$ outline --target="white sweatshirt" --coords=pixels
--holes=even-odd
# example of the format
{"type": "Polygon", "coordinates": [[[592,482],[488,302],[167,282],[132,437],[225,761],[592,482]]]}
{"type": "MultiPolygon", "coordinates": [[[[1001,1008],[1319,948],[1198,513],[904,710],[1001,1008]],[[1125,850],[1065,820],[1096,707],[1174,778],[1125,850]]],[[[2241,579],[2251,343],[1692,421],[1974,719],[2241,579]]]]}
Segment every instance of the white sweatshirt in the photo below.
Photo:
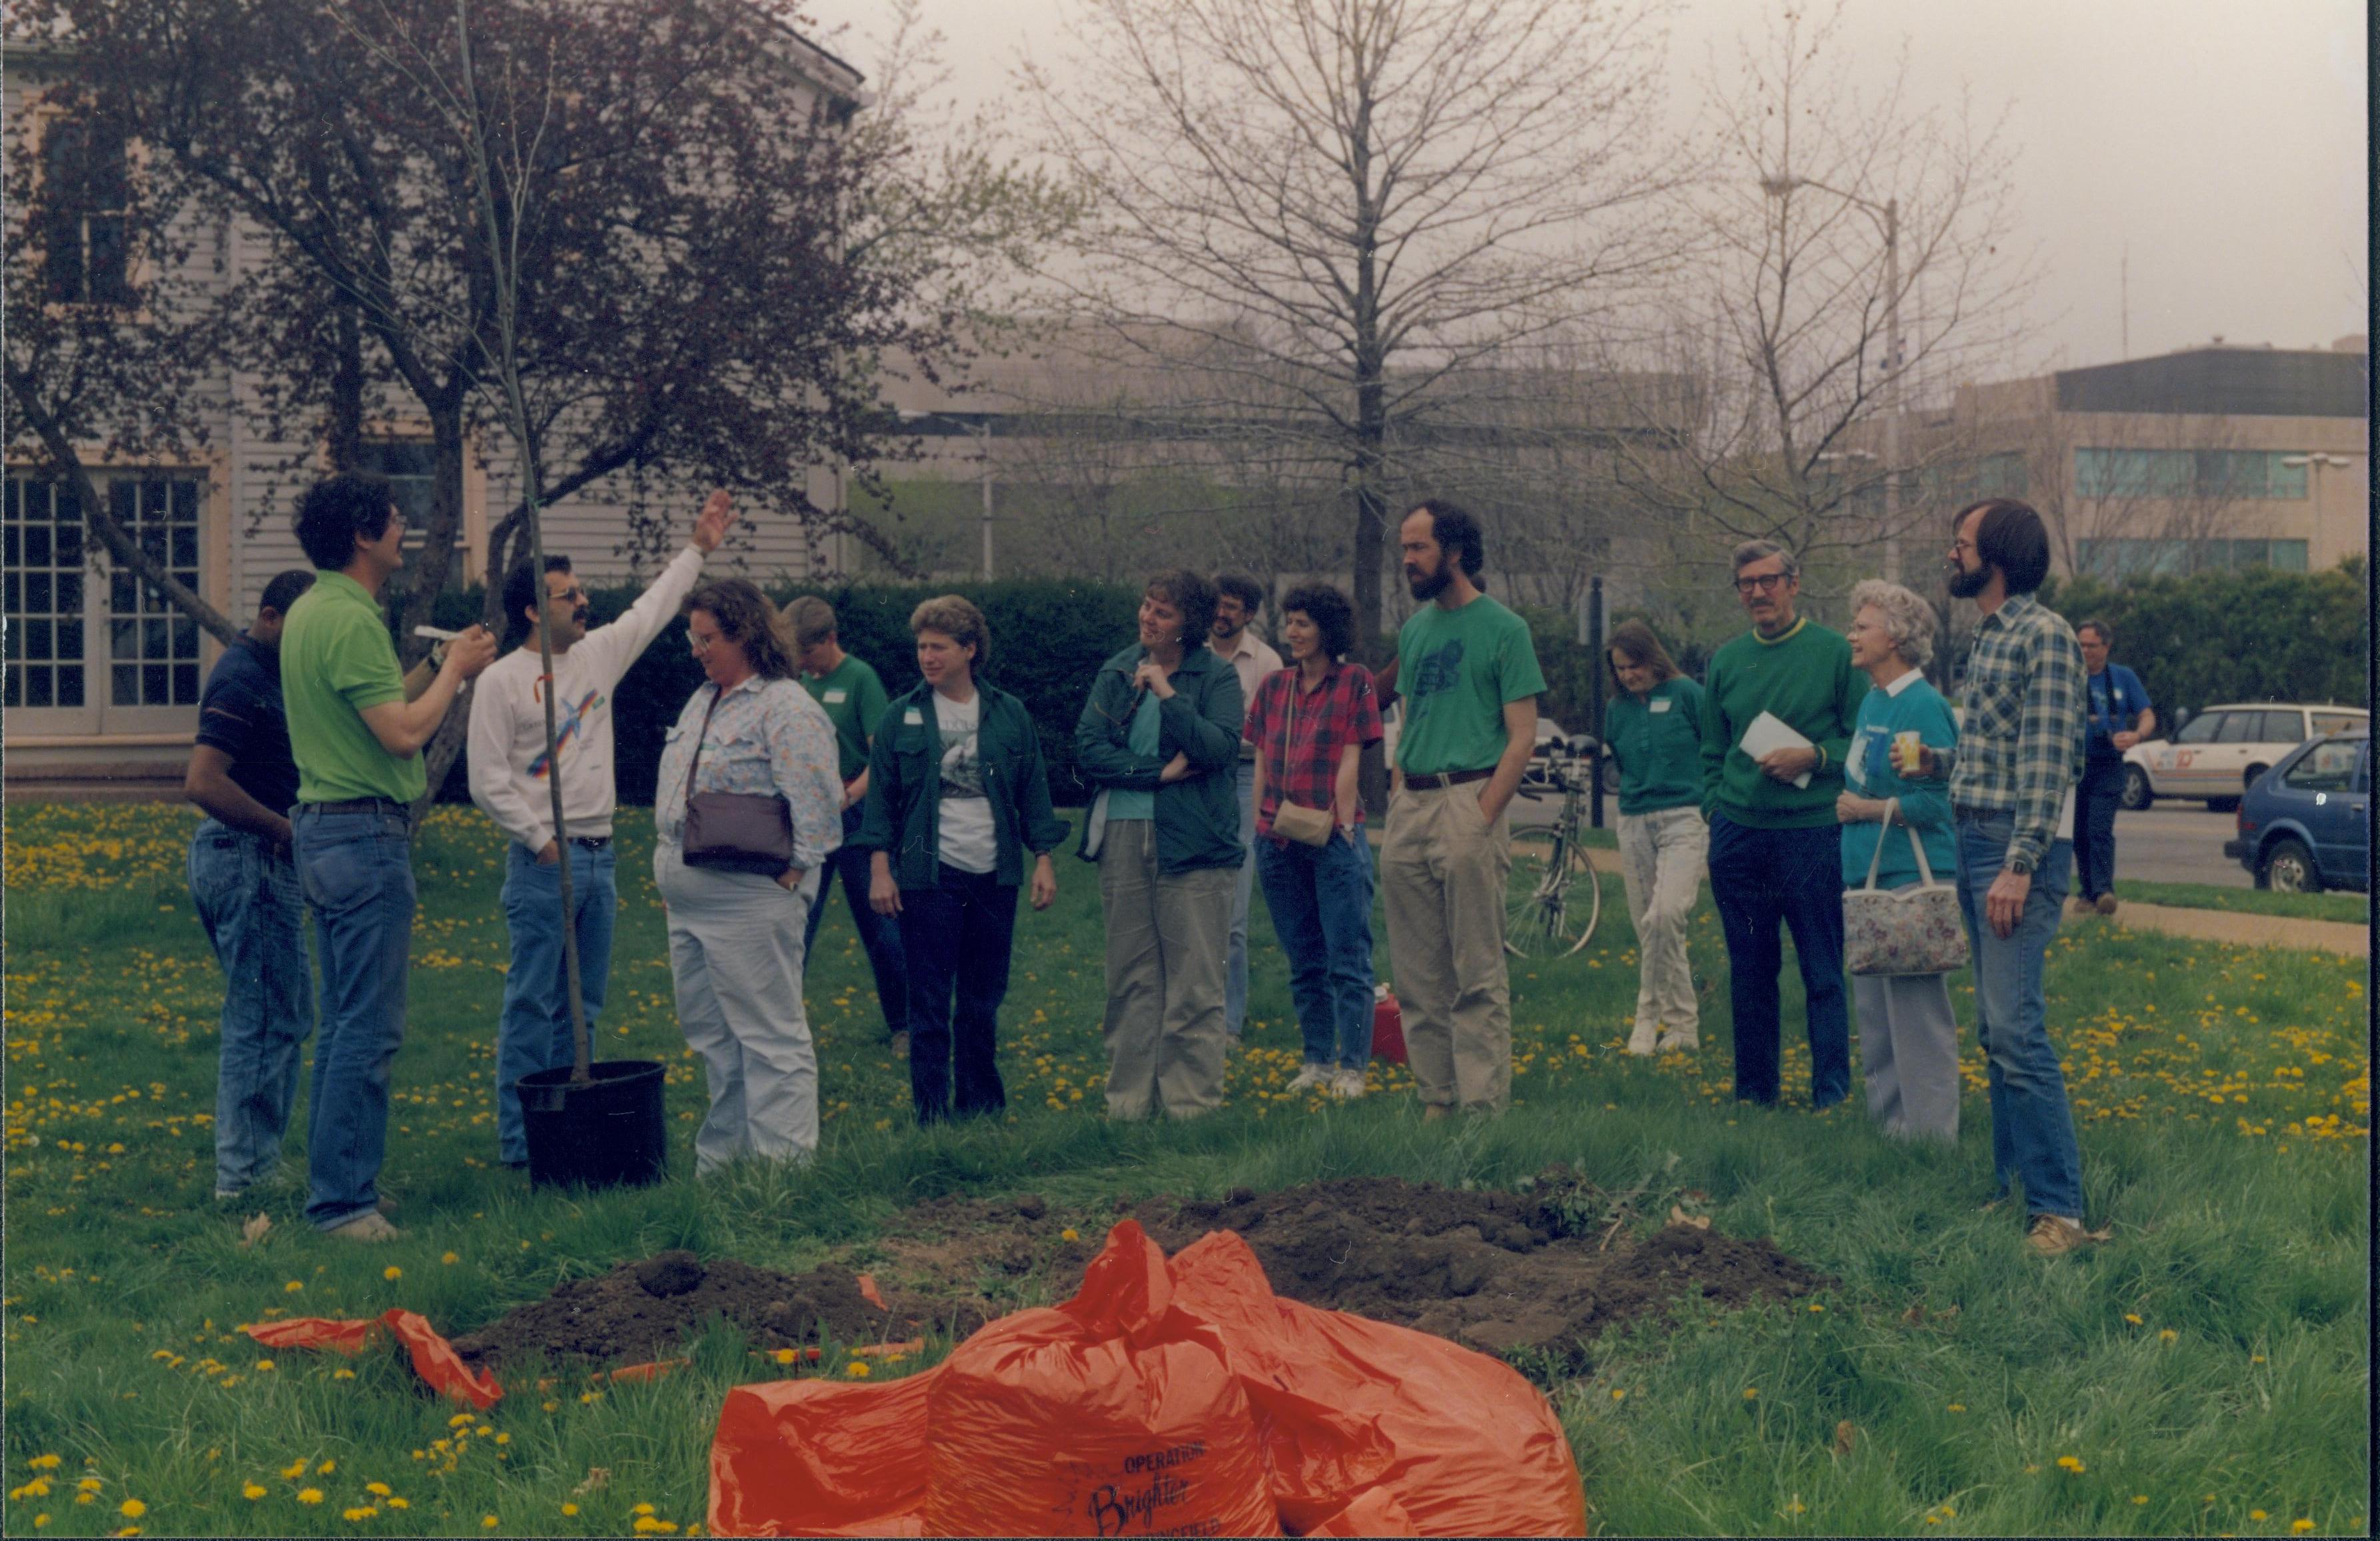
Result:
{"type": "MultiPolygon", "coordinates": [[[[673,616],[701,574],[705,554],[689,544],[617,621],[597,627],[554,661],[557,686],[555,724],[563,763],[565,812],[570,836],[609,836],[615,805],[613,697],[619,681],[673,616]]],[[[540,661],[533,633],[528,642],[505,655],[478,676],[468,725],[468,783],[473,801],[511,839],[536,854],[552,838],[551,789],[546,779],[544,699],[539,691],[540,661]]]]}

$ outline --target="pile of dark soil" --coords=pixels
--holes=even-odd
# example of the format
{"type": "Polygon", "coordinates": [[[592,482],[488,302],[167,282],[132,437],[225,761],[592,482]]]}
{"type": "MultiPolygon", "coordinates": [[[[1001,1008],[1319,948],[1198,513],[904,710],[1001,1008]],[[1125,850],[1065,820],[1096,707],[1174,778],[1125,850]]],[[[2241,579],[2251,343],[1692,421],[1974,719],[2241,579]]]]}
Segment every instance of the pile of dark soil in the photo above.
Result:
{"type": "Polygon", "coordinates": [[[1801,1296],[1834,1281],[1779,1251],[1769,1240],[1744,1241],[1686,1221],[1669,1224],[1641,1240],[1617,1234],[1606,1251],[1591,1237],[1566,1237],[1556,1207],[1528,1195],[1453,1190],[1380,1178],[1354,1178],[1312,1184],[1265,1195],[1237,1189],[1221,1203],[1151,1200],[1134,1213],[1169,1252],[1217,1229],[1240,1232],[1263,1264],[1275,1292],[1289,1298],[1416,1328],[1495,1353],[1534,1349],[1565,1355],[1615,1324],[1663,1312],[1695,1286],[1707,1304],[1725,1308],[1801,1296]]]}
{"type": "Polygon", "coordinates": [[[980,1310],[905,1292],[882,1292],[883,1305],[868,1299],[856,1273],[832,1265],[799,1275],[782,1274],[725,1258],[701,1263],[691,1252],[673,1251],[613,1268],[605,1275],[566,1282],[543,1299],[523,1305],[479,1330],[455,1339],[454,1347],[468,1362],[483,1365],[536,1354],[556,1361],[637,1362],[667,1356],[715,1315],[726,1317],[759,1349],[798,1348],[828,1340],[845,1345],[913,1338],[932,1331],[964,1336],[988,1318],[980,1310]]]}
{"type": "Polygon", "coordinates": [[[1281,1296],[1426,1330],[1492,1353],[1541,1353],[1574,1364],[1593,1339],[1616,1324],[1663,1314],[1694,1289],[1715,1309],[1792,1299],[1834,1282],[1763,1240],[1740,1240],[1683,1218],[1640,1236],[1627,1202],[1558,1181],[1531,1194],[1456,1190],[1386,1178],[1346,1178],[1261,1195],[1239,1188],[1220,1202],[1159,1198],[1067,1214],[1034,1195],[1004,1200],[941,1198],[899,1215],[869,1250],[883,1304],[869,1300],[854,1271],[830,1265],[796,1277],[675,1251],[571,1283],[454,1342],[475,1364],[538,1353],[550,1359],[622,1363],[664,1356],[715,1313],[763,1350],[807,1346],[826,1338],[845,1345],[946,1334],[955,1339],[1019,1304],[1070,1297],[1115,1219],[1134,1217],[1170,1254],[1218,1229],[1241,1233],[1281,1296]]]}

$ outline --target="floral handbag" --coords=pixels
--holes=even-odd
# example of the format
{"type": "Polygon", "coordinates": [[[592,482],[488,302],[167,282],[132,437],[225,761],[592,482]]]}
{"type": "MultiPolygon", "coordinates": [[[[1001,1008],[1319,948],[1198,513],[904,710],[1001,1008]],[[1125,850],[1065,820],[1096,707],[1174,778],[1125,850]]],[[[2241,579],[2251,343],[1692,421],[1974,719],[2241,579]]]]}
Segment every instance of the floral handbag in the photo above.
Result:
{"type": "MultiPolygon", "coordinates": [[[[1917,832],[1904,823],[1914,852],[1921,880],[1917,884],[1889,892],[1876,887],[1885,834],[1880,834],[1864,886],[1846,891],[1843,895],[1845,957],[1850,973],[1855,976],[1909,976],[1948,973],[1968,963],[1968,940],[1954,885],[1936,880],[1917,832]]],[[[1897,798],[1887,802],[1886,832],[1900,814],[1897,798]]]]}

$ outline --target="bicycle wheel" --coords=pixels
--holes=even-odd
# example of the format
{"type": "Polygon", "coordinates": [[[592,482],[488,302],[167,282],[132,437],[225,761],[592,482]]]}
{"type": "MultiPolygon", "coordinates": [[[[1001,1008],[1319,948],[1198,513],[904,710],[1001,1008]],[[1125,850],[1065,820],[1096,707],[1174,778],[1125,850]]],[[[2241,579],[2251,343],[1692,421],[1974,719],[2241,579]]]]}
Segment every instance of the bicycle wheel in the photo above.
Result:
{"type": "Polygon", "coordinates": [[[1599,918],[1600,892],[1584,847],[1557,831],[1548,831],[1543,840],[1514,840],[1505,938],[1507,952],[1521,957],[1569,955],[1584,945],[1599,918]]]}

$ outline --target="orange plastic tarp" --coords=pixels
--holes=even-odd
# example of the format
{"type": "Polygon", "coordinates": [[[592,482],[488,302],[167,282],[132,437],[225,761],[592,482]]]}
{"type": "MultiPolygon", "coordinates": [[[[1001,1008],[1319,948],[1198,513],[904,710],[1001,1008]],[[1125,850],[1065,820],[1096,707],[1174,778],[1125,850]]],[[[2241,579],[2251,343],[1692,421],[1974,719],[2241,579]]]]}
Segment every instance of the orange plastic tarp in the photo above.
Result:
{"type": "Polygon", "coordinates": [[[1075,1300],[1055,1310],[1019,1312],[978,1331],[933,1371],[875,1386],[795,1380],[730,1390],[711,1451],[710,1530],[720,1535],[913,1535],[924,1534],[1132,1535],[1214,1526],[1226,1532],[1309,1535],[1585,1535],[1584,1494],[1561,1428],[1544,1398],[1506,1365],[1430,1335],[1276,1298],[1247,1244],[1234,1233],[1211,1233],[1168,1262],[1134,1221],[1117,1225],[1075,1300]],[[1232,1509],[1233,1486],[1262,1498],[1261,1513],[1232,1509]]]}
{"type": "Polygon", "coordinates": [[[504,1394],[492,1373],[472,1370],[422,1316],[400,1309],[391,1309],[376,1318],[341,1319],[309,1317],[244,1326],[243,1330],[261,1344],[282,1350],[326,1349],[351,1356],[361,1352],[376,1332],[384,1327],[407,1349],[414,1371],[437,1391],[485,1412],[504,1394]]]}

